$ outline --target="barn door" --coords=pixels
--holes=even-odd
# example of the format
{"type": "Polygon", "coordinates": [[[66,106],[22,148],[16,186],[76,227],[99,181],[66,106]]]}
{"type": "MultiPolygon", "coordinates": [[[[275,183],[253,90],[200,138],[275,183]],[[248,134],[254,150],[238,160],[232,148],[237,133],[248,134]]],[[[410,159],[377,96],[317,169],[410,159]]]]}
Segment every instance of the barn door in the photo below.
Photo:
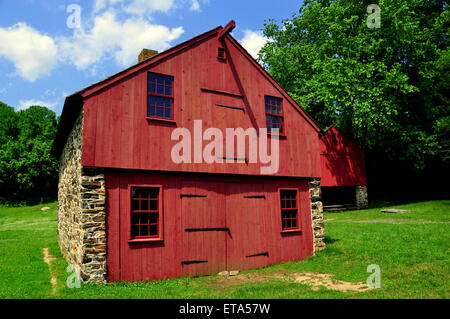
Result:
{"type": "Polygon", "coordinates": [[[226,238],[228,231],[226,224],[225,211],[225,193],[225,184],[219,183],[196,181],[183,181],[180,197],[182,205],[182,226],[183,238],[182,271],[184,275],[189,276],[203,275],[215,273],[222,271],[226,268],[226,238]]]}
{"type": "Polygon", "coordinates": [[[268,262],[268,250],[264,225],[266,209],[265,210],[266,201],[262,184],[237,183],[228,185],[226,204],[226,212],[227,224],[230,229],[229,235],[227,238],[227,270],[240,270],[258,268],[267,266],[268,262]]]}

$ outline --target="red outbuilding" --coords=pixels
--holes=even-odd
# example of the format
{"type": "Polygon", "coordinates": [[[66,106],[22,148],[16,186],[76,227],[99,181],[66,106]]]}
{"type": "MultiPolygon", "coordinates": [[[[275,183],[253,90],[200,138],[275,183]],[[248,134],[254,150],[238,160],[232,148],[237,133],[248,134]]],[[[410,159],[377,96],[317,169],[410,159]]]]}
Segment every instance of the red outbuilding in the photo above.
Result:
{"type": "Polygon", "coordinates": [[[363,153],[335,129],[324,132],[315,122],[249,54],[229,33],[234,27],[233,20],[225,27],[218,27],[161,53],[144,49],[137,64],[66,98],[53,151],[60,160],[58,235],[61,250],[69,263],[79,267],[82,278],[87,281],[138,281],[211,274],[226,270],[239,270],[257,268],[285,261],[301,260],[325,247],[320,189],[321,177],[327,186],[365,186],[363,153]]]}
{"type": "Polygon", "coordinates": [[[334,127],[329,127],[320,138],[321,176],[321,196],[325,211],[333,211],[347,209],[361,208],[367,206],[367,184],[365,166],[364,155],[363,151],[351,140],[334,127]]]}

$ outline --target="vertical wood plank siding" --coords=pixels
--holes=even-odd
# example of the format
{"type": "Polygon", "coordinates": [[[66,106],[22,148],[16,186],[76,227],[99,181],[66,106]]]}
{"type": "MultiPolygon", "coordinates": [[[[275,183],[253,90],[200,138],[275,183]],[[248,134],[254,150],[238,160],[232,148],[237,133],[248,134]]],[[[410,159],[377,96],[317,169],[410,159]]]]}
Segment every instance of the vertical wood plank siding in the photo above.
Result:
{"type": "Polygon", "coordinates": [[[107,197],[108,281],[141,281],[175,277],[211,274],[224,270],[241,270],[261,267],[285,261],[304,259],[312,254],[312,238],[311,215],[308,198],[307,180],[301,179],[285,179],[265,177],[242,178],[217,176],[188,176],[176,174],[129,173],[106,172],[107,197]],[[130,242],[130,228],[129,185],[146,185],[155,184],[162,185],[163,195],[164,240],[152,242],[130,242]],[[302,226],[301,232],[289,233],[281,233],[281,218],[279,210],[279,188],[298,188],[300,197],[299,214],[302,226]],[[218,228],[218,230],[185,232],[185,228],[218,228]],[[191,194],[204,195],[207,197],[181,197],[180,194],[191,194]],[[183,261],[200,261],[208,262],[187,264],[182,264],[183,261]],[[258,198],[244,198],[256,195],[265,195],[258,198]],[[258,256],[246,257],[266,252],[258,256]],[[222,230],[229,227],[229,231],[222,230]]]}
{"type": "Polygon", "coordinates": [[[209,127],[219,128],[225,133],[226,128],[266,128],[264,95],[283,97],[285,129],[286,137],[280,140],[280,168],[277,176],[320,177],[320,156],[317,132],[288,100],[284,98],[280,90],[276,87],[232,44],[228,38],[224,40],[227,48],[227,61],[223,62],[217,59],[217,49],[221,44],[215,36],[174,55],[160,63],[155,64],[113,84],[105,90],[101,90],[85,98],[84,103],[85,112],[83,139],[83,166],[171,171],[223,173],[251,175],[260,174],[260,164],[245,163],[233,164],[208,164],[204,163],[176,164],[171,160],[171,149],[176,142],[170,139],[172,130],[177,127],[188,128],[192,133],[194,120],[203,120],[203,130],[209,127]],[[147,93],[147,74],[150,71],[174,76],[174,123],[146,119],[147,93]],[[238,96],[227,95],[201,89],[203,88],[232,93],[238,95],[245,95],[246,99],[238,96]],[[217,107],[216,104],[230,105],[247,110],[242,112],[227,108],[217,107]],[[231,61],[237,72],[233,73],[231,61]]]}
{"type": "Polygon", "coordinates": [[[364,155],[361,149],[351,140],[335,128],[333,127],[327,130],[325,135],[320,138],[321,170],[322,170],[321,181],[321,186],[352,186],[367,185],[365,165],[364,155]]]}

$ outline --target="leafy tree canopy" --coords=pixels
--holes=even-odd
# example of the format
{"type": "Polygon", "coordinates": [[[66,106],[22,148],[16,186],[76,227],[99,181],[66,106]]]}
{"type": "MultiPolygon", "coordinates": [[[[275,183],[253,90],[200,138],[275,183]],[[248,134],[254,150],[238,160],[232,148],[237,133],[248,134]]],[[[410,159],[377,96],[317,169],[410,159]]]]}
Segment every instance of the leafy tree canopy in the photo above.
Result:
{"type": "Polygon", "coordinates": [[[57,161],[51,157],[50,153],[57,126],[57,118],[54,112],[44,107],[38,106],[32,106],[28,109],[17,112],[10,106],[0,102],[0,200],[7,202],[27,202],[41,199],[55,197],[58,174],[57,167],[57,161]]]}
{"type": "Polygon", "coordinates": [[[450,15],[445,1],[429,0],[379,0],[381,28],[368,28],[367,21],[369,14],[366,8],[374,1],[336,0],[307,0],[296,15],[278,24],[272,20],[267,22],[263,31],[269,41],[261,50],[259,58],[271,74],[290,94],[307,111],[324,127],[334,125],[354,138],[367,152],[381,152],[388,155],[391,160],[404,163],[417,171],[425,167],[427,158],[440,155],[448,160],[448,141],[450,114],[448,91],[450,83],[450,53],[448,47],[450,24],[450,15]]]}

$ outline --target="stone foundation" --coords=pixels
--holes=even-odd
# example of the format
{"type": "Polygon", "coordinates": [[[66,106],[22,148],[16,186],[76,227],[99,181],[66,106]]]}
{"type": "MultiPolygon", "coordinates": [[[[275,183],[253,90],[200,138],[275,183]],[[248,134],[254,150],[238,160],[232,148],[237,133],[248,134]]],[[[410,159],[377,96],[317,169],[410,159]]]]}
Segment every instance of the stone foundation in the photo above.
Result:
{"type": "Polygon", "coordinates": [[[68,263],[79,267],[82,280],[102,283],[106,282],[106,243],[105,220],[105,186],[104,175],[99,170],[84,168],[81,165],[82,125],[83,112],[80,112],[60,157],[60,167],[58,191],[58,239],[61,251],[68,263]]]}
{"type": "Polygon", "coordinates": [[[309,191],[311,203],[311,213],[313,233],[314,251],[324,250],[326,246],[325,241],[324,223],[323,216],[323,205],[321,199],[320,178],[312,178],[309,182],[309,191]]]}
{"type": "Polygon", "coordinates": [[[358,209],[366,208],[368,205],[368,200],[367,187],[364,185],[360,186],[356,186],[355,188],[356,198],[356,205],[358,209]]]}

